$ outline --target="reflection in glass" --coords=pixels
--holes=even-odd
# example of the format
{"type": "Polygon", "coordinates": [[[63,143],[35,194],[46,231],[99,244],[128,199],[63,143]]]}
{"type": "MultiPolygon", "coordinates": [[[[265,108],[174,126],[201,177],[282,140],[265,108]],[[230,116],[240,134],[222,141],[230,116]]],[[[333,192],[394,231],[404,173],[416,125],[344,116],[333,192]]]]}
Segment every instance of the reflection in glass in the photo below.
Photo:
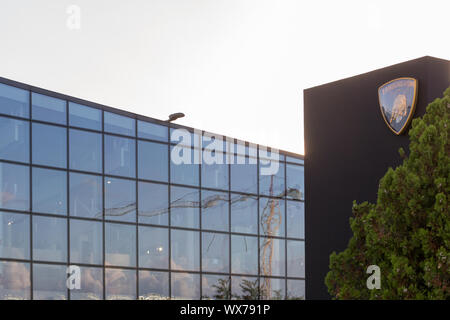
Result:
{"type": "Polygon", "coordinates": [[[216,233],[202,232],[202,271],[213,272],[220,272],[225,273],[229,272],[229,235],[216,233]]]}
{"type": "Polygon", "coordinates": [[[294,300],[305,300],[305,280],[300,280],[288,279],[287,282],[287,299],[294,300]]]}
{"type": "Polygon", "coordinates": [[[54,217],[34,216],[32,221],[33,227],[33,259],[42,261],[63,262],[67,262],[67,219],[54,217]]]}
{"type": "MultiPolygon", "coordinates": [[[[260,188],[259,190],[260,194],[275,197],[283,197],[285,196],[284,165],[283,163],[278,163],[278,169],[276,174],[270,175],[264,175],[260,174],[260,188]]],[[[261,164],[261,168],[268,168],[272,165],[273,168],[274,164],[273,164],[265,166],[261,164]]]]}
{"type": "Polygon", "coordinates": [[[28,91],[11,86],[0,83],[0,113],[14,116],[28,118],[29,116],[29,91],[28,91]]]}
{"type": "Polygon", "coordinates": [[[66,282],[67,278],[66,269],[66,265],[57,265],[37,264],[33,264],[33,300],[67,300],[67,289],[66,282]]]}
{"type": "Polygon", "coordinates": [[[287,197],[291,199],[302,200],[306,199],[305,198],[304,175],[304,167],[296,165],[290,165],[288,164],[286,168],[286,175],[287,175],[286,179],[287,187],[286,185],[287,193],[287,197]]]}
{"type": "Polygon", "coordinates": [[[11,209],[28,211],[30,209],[29,196],[29,167],[26,166],[4,163],[0,162],[0,208],[11,209]]]}
{"type": "Polygon", "coordinates": [[[257,234],[258,222],[258,201],[256,197],[247,195],[235,194],[231,194],[231,232],[257,234]]]}
{"type": "Polygon", "coordinates": [[[169,299],[169,276],[168,272],[149,271],[139,270],[139,300],[165,300],[169,299]]]}
{"type": "Polygon", "coordinates": [[[199,152],[199,150],[195,150],[188,147],[182,147],[179,146],[175,147],[171,147],[170,175],[172,183],[197,186],[199,185],[199,165],[195,163],[194,158],[195,160],[194,152],[199,152]],[[176,162],[177,157],[182,159],[186,158],[186,162],[182,162],[180,163],[176,162]]]}
{"type": "Polygon", "coordinates": [[[131,136],[135,136],[135,120],[131,118],[108,112],[104,112],[104,131],[109,132],[120,134],[131,136]]]}
{"type": "Polygon", "coordinates": [[[65,168],[67,163],[67,156],[66,147],[67,137],[66,139],[67,129],[61,127],[36,123],[32,123],[32,160],[34,164],[38,164],[57,167],[61,168],[65,168]]]}
{"type": "Polygon", "coordinates": [[[101,219],[102,217],[103,200],[102,191],[102,177],[93,175],[81,174],[71,172],[69,177],[70,183],[70,216],[85,217],[101,219]]]}
{"type": "Polygon", "coordinates": [[[35,168],[32,169],[33,177],[32,183],[33,201],[33,211],[35,212],[55,214],[67,214],[67,173],[63,171],[35,168]]]}
{"type": "Polygon", "coordinates": [[[138,136],[139,138],[143,138],[166,142],[168,142],[168,127],[157,124],[138,120],[138,136]]]}
{"type": "Polygon", "coordinates": [[[32,119],[62,124],[66,124],[66,101],[36,93],[32,92],[32,119]]]}
{"type": "Polygon", "coordinates": [[[175,270],[186,270],[199,271],[199,232],[193,231],[177,230],[171,229],[171,268],[175,270]]]}
{"type": "Polygon", "coordinates": [[[94,267],[80,267],[80,274],[81,278],[80,289],[71,290],[70,295],[71,300],[103,300],[103,269],[94,267]]]}
{"type": "Polygon", "coordinates": [[[258,186],[257,175],[257,165],[255,160],[250,158],[246,158],[241,156],[235,156],[234,163],[230,165],[231,171],[231,190],[240,192],[256,194],[258,186]],[[250,164],[250,160],[255,161],[254,164],[250,164]],[[244,162],[244,165],[239,163],[244,162]]]}
{"type": "Polygon", "coordinates": [[[257,237],[245,236],[231,235],[231,258],[232,264],[231,269],[232,273],[245,274],[258,274],[258,242],[257,237]]]}
{"type": "Polygon", "coordinates": [[[80,127],[95,130],[102,130],[102,112],[101,110],[78,104],[77,103],[69,102],[69,125],[72,126],[80,127]]]}
{"type": "Polygon", "coordinates": [[[296,238],[304,238],[304,203],[295,201],[287,201],[287,237],[296,238]]]}
{"type": "Polygon", "coordinates": [[[229,208],[228,193],[202,190],[202,229],[224,231],[228,231],[229,221],[229,208]]]}
{"type": "Polygon", "coordinates": [[[168,182],[168,145],[162,144],[143,141],[138,141],[138,166],[139,178],[143,179],[161,181],[168,182]]]}
{"type": "Polygon", "coordinates": [[[0,300],[30,300],[30,265],[27,263],[16,262],[0,261],[0,300]]]}
{"type": "Polygon", "coordinates": [[[286,162],[288,162],[300,164],[304,164],[304,160],[299,158],[289,157],[291,156],[286,156],[286,162]]]}
{"type": "Polygon", "coordinates": [[[172,299],[192,300],[196,300],[200,298],[200,281],[199,274],[177,273],[172,273],[171,277],[172,299]]]}
{"type": "Polygon", "coordinates": [[[72,263],[97,264],[103,264],[102,249],[103,235],[102,224],[101,222],[77,220],[71,218],[70,225],[70,259],[72,263]]]}
{"type": "Polygon", "coordinates": [[[0,159],[3,159],[12,161],[29,162],[29,122],[6,118],[4,117],[0,117],[0,159]]]}
{"type": "Polygon", "coordinates": [[[142,223],[162,225],[168,225],[168,185],[140,182],[138,184],[138,206],[139,210],[138,214],[139,222],[142,223]]]}
{"type": "Polygon", "coordinates": [[[260,237],[260,263],[261,275],[266,277],[273,276],[285,276],[285,240],[276,239],[270,238],[264,238],[260,237]]]}
{"type": "Polygon", "coordinates": [[[95,172],[100,173],[102,172],[102,134],[90,132],[80,130],[70,129],[69,136],[70,141],[69,143],[70,169],[95,172]]]}
{"type": "Polygon", "coordinates": [[[285,299],[285,278],[269,278],[265,277],[267,278],[260,278],[260,298],[263,300],[281,300],[285,299]]]}
{"type": "Polygon", "coordinates": [[[287,243],[287,275],[290,277],[305,277],[305,250],[304,241],[300,241],[288,240],[287,243]]]}
{"type": "Polygon", "coordinates": [[[168,269],[169,263],[168,255],[169,249],[168,228],[162,228],[139,226],[139,267],[143,268],[147,268],[168,269]]]}
{"type": "Polygon", "coordinates": [[[0,258],[21,259],[29,259],[30,254],[30,219],[29,215],[4,212],[0,212],[0,258]]]}
{"type": "Polygon", "coordinates": [[[260,234],[268,236],[276,236],[285,237],[285,200],[281,199],[274,199],[260,197],[260,234]]]}
{"type": "Polygon", "coordinates": [[[110,266],[119,266],[132,267],[136,266],[136,227],[131,225],[107,223],[105,225],[105,265],[110,266]]]}
{"type": "Polygon", "coordinates": [[[229,300],[232,298],[231,293],[231,277],[224,275],[217,275],[204,274],[202,277],[202,300],[229,300]]]}
{"type": "Polygon", "coordinates": [[[233,299],[246,300],[259,300],[259,285],[257,277],[252,277],[232,276],[231,284],[232,286],[232,295],[233,299]]]}
{"type": "Polygon", "coordinates": [[[119,269],[107,268],[105,271],[105,278],[106,300],[132,300],[136,299],[136,271],[134,270],[119,269]]]}
{"type": "Polygon", "coordinates": [[[199,227],[199,191],[195,189],[181,187],[177,187],[171,186],[171,201],[170,205],[171,209],[171,225],[174,226],[197,228],[199,227]]]}
{"type": "Polygon", "coordinates": [[[105,173],[107,174],[131,177],[136,177],[135,158],[136,154],[135,153],[136,143],[134,139],[131,139],[113,136],[106,135],[104,136],[105,146],[105,152],[104,156],[105,162],[105,173]]]}
{"type": "Polygon", "coordinates": [[[136,222],[136,185],[135,181],[128,180],[108,177],[105,177],[105,218],[111,220],[116,220],[132,222],[136,222]]]}
{"type": "Polygon", "coordinates": [[[225,164],[225,160],[223,160],[223,164],[218,164],[216,163],[212,164],[208,164],[204,162],[202,164],[202,171],[201,175],[202,183],[202,187],[206,187],[208,188],[228,190],[228,164],[225,164]]]}

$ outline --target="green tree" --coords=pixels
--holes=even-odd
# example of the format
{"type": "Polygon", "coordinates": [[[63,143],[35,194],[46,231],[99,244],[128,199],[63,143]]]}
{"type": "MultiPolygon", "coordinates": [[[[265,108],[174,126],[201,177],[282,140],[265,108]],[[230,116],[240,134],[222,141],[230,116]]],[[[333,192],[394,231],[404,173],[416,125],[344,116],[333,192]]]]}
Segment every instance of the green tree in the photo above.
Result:
{"type": "Polygon", "coordinates": [[[403,149],[398,150],[404,162],[395,169],[390,168],[380,182],[376,204],[369,203],[353,204],[353,217],[349,219],[353,235],[346,249],[337,255],[334,251],[330,257],[330,270],[325,280],[329,293],[336,299],[450,299],[450,219],[449,215],[450,191],[450,87],[441,99],[437,99],[428,105],[424,116],[413,121],[409,134],[410,140],[408,157],[403,149]],[[381,289],[368,290],[365,282],[370,275],[365,273],[369,265],[379,265],[381,272],[381,289]]]}

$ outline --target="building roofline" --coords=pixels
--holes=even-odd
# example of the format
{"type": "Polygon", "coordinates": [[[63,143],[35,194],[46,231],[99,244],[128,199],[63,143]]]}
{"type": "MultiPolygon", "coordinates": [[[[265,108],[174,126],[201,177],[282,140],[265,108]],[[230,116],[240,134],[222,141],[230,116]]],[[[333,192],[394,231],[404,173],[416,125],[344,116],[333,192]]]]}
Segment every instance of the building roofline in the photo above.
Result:
{"type": "MultiPolygon", "coordinates": [[[[166,126],[173,128],[185,129],[191,132],[195,130],[199,130],[224,137],[225,139],[227,136],[183,125],[172,123],[162,120],[142,115],[128,111],[83,99],[35,86],[2,77],[0,77],[0,83],[16,87],[22,89],[41,94],[65,100],[84,105],[105,111],[125,116],[131,118],[166,126]]],[[[278,149],[279,153],[284,155],[302,159],[304,159],[304,155],[278,149]]],[[[244,140],[237,139],[229,136],[228,138],[239,141],[243,141],[247,145],[251,144],[264,147],[268,150],[274,149],[274,148],[254,143],[244,140]]]]}

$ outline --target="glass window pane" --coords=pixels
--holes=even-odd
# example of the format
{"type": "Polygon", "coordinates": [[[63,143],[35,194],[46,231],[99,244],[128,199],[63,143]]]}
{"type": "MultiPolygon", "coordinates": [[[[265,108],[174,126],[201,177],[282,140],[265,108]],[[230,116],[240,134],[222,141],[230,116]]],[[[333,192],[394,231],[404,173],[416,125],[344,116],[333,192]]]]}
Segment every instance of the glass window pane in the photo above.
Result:
{"type": "Polygon", "coordinates": [[[14,262],[0,261],[0,300],[30,300],[30,266],[28,263],[14,262]]]}
{"type": "Polygon", "coordinates": [[[256,161],[252,165],[249,160],[255,161],[251,159],[238,156],[240,157],[236,156],[235,159],[234,164],[231,164],[231,190],[234,191],[256,194],[258,186],[257,179],[257,168],[256,161]],[[244,164],[238,164],[237,161],[244,161],[244,164]]]}
{"type": "Polygon", "coordinates": [[[106,300],[132,300],[136,299],[136,270],[116,269],[111,269],[107,268],[105,271],[105,278],[106,300]]]}
{"type": "Polygon", "coordinates": [[[171,159],[170,163],[171,177],[171,182],[174,183],[188,185],[199,186],[199,165],[194,163],[194,153],[199,151],[186,147],[171,147],[171,159]],[[183,162],[180,160],[183,159],[183,162]]]}
{"type": "Polygon", "coordinates": [[[260,296],[262,300],[284,300],[285,298],[285,279],[283,278],[261,278],[260,281],[260,296]]]}
{"type": "Polygon", "coordinates": [[[294,300],[305,300],[305,280],[300,280],[288,279],[287,282],[287,299],[294,300]]]}
{"type": "Polygon", "coordinates": [[[235,194],[231,194],[231,232],[246,233],[257,234],[258,222],[258,201],[256,197],[247,195],[235,194]]]}
{"type": "Polygon", "coordinates": [[[164,225],[168,224],[168,185],[140,182],[138,184],[138,211],[139,222],[142,223],[164,225]]]}
{"type": "Polygon", "coordinates": [[[276,197],[285,197],[284,167],[284,163],[272,162],[272,164],[265,166],[260,164],[260,188],[259,192],[264,195],[276,197]],[[262,175],[264,168],[268,169],[271,165],[274,170],[278,169],[275,174],[271,175],[262,175]]]}
{"type": "Polygon", "coordinates": [[[169,265],[169,259],[168,255],[169,249],[168,228],[159,228],[151,227],[139,226],[139,267],[145,268],[168,269],[169,265]]]}
{"type": "Polygon", "coordinates": [[[287,193],[287,197],[292,199],[303,200],[305,199],[304,175],[304,166],[291,165],[287,164],[286,171],[287,176],[286,180],[287,186],[286,185],[287,193]]]}
{"type": "Polygon", "coordinates": [[[258,279],[255,277],[251,277],[233,276],[231,281],[232,285],[232,295],[233,299],[246,300],[259,300],[259,288],[258,279]]]}
{"type": "Polygon", "coordinates": [[[64,265],[55,265],[37,264],[33,264],[33,300],[67,300],[67,288],[66,284],[67,276],[67,267],[64,265]]]}
{"type": "Polygon", "coordinates": [[[29,259],[30,253],[30,219],[28,214],[20,214],[5,212],[0,212],[0,258],[21,259],[29,259]]]}
{"type": "Polygon", "coordinates": [[[29,91],[21,89],[11,86],[0,83],[0,113],[21,117],[28,118],[29,116],[29,91]]]}
{"type": "Polygon", "coordinates": [[[171,277],[172,299],[191,300],[196,300],[200,299],[200,279],[199,274],[177,273],[172,273],[171,277]]]}
{"type": "Polygon", "coordinates": [[[102,248],[103,236],[102,222],[87,221],[71,219],[70,224],[70,259],[72,263],[97,264],[103,264],[102,248]]]}
{"type": "Polygon", "coordinates": [[[102,177],[93,175],[81,174],[71,172],[69,177],[70,183],[70,216],[85,217],[102,219],[103,215],[103,205],[102,182],[102,177]]]}
{"type": "Polygon", "coordinates": [[[87,267],[80,267],[80,273],[81,278],[80,289],[71,290],[70,295],[71,300],[103,300],[103,268],[87,267]]]}
{"type": "Polygon", "coordinates": [[[55,214],[67,214],[67,172],[61,171],[37,168],[32,168],[33,178],[33,185],[32,189],[33,195],[33,211],[35,212],[55,214]]]}
{"type": "Polygon", "coordinates": [[[229,235],[216,233],[202,232],[202,270],[209,272],[216,272],[229,273],[229,235]]]}
{"type": "Polygon", "coordinates": [[[258,241],[257,237],[245,236],[231,235],[231,249],[232,273],[245,274],[258,274],[258,241]]]}
{"type": "Polygon", "coordinates": [[[208,275],[202,275],[202,300],[231,300],[231,279],[229,276],[221,275],[208,275]]]}
{"type": "Polygon", "coordinates": [[[296,158],[288,156],[286,156],[286,162],[288,162],[300,164],[304,164],[304,160],[300,158],[296,158]]]}
{"type": "Polygon", "coordinates": [[[295,201],[287,201],[287,237],[296,238],[304,238],[304,203],[295,201]]]}
{"type": "Polygon", "coordinates": [[[66,102],[67,101],[32,92],[32,119],[62,124],[66,124],[66,102]]]}
{"type": "Polygon", "coordinates": [[[148,271],[141,270],[139,273],[139,300],[169,300],[169,276],[168,272],[148,271]]]}
{"type": "Polygon", "coordinates": [[[32,160],[34,164],[38,164],[63,168],[66,168],[67,164],[67,151],[66,147],[67,137],[67,129],[60,127],[50,125],[46,125],[37,123],[32,123],[32,160]]]}
{"type": "Polygon", "coordinates": [[[287,273],[289,277],[305,277],[305,250],[304,241],[299,241],[287,240],[287,273]]]}
{"type": "Polygon", "coordinates": [[[135,148],[136,148],[134,139],[130,139],[119,137],[105,135],[105,173],[115,175],[131,177],[136,177],[135,158],[135,148]]]}
{"type": "Polygon", "coordinates": [[[228,193],[209,191],[202,190],[202,229],[224,231],[228,231],[229,221],[229,208],[228,193]]]}
{"type": "Polygon", "coordinates": [[[0,117],[0,159],[10,160],[12,161],[29,162],[29,122],[6,118],[4,117],[0,117]]]}
{"type": "Polygon", "coordinates": [[[268,236],[274,236],[285,237],[285,200],[281,199],[274,199],[260,197],[260,234],[268,236]]]}
{"type": "Polygon", "coordinates": [[[192,228],[199,228],[199,191],[195,189],[171,186],[171,190],[170,217],[172,226],[178,226],[192,228]]]}
{"type": "Polygon", "coordinates": [[[101,110],[78,104],[77,103],[69,102],[69,125],[74,126],[96,130],[102,130],[102,115],[101,110]]]}
{"type": "Polygon", "coordinates": [[[168,145],[156,143],[142,141],[138,141],[138,166],[139,178],[143,179],[161,181],[168,182],[168,145]]]}
{"type": "Polygon", "coordinates": [[[105,226],[105,265],[132,267],[136,266],[136,227],[130,225],[106,223],[105,226]]]}
{"type": "Polygon", "coordinates": [[[222,163],[224,164],[216,164],[218,163],[211,164],[207,164],[203,162],[201,168],[202,166],[202,172],[201,176],[202,180],[202,187],[218,189],[228,190],[228,164],[222,163]]]}
{"type": "Polygon", "coordinates": [[[30,171],[28,166],[17,165],[0,162],[0,208],[12,209],[28,211],[30,209],[29,196],[30,171]]]}
{"type": "Polygon", "coordinates": [[[85,171],[90,171],[100,173],[102,172],[102,135],[97,133],[89,132],[80,130],[70,129],[69,132],[69,143],[70,169],[85,171]]]}
{"type": "Polygon", "coordinates": [[[105,177],[105,218],[111,220],[117,220],[131,222],[136,222],[136,182],[129,180],[105,177]]]}
{"type": "Polygon", "coordinates": [[[285,240],[276,239],[270,238],[264,238],[260,237],[260,267],[262,276],[285,276],[285,240]]]}
{"type": "Polygon", "coordinates": [[[198,271],[200,262],[199,261],[199,232],[193,231],[177,230],[171,229],[171,268],[175,270],[187,270],[198,271]]]}
{"type": "Polygon", "coordinates": [[[67,219],[54,217],[33,216],[33,260],[59,262],[67,262],[67,219]]]}
{"type": "Polygon", "coordinates": [[[155,140],[159,141],[168,142],[168,128],[165,126],[148,122],[143,122],[145,121],[138,120],[138,137],[143,138],[155,140]]]}
{"type": "Polygon", "coordinates": [[[108,112],[104,112],[104,129],[106,132],[110,132],[124,135],[135,136],[135,120],[131,118],[108,112]]]}

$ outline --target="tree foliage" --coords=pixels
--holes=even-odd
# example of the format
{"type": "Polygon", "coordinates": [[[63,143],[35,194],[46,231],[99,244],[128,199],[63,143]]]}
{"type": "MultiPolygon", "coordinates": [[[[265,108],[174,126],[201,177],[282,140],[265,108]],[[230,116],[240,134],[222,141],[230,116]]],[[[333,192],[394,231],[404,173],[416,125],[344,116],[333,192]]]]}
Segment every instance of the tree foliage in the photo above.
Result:
{"type": "Polygon", "coordinates": [[[395,169],[390,168],[380,182],[376,204],[366,202],[359,204],[353,203],[353,217],[349,219],[353,235],[346,249],[337,255],[334,251],[330,257],[330,270],[325,280],[329,292],[335,299],[450,299],[450,215],[449,211],[450,197],[450,87],[444,93],[444,97],[436,100],[429,104],[423,117],[414,119],[409,134],[410,140],[408,157],[403,149],[399,151],[404,162],[395,169]],[[365,273],[369,265],[378,265],[381,270],[381,289],[368,290],[365,282],[370,275],[365,273]]]}

